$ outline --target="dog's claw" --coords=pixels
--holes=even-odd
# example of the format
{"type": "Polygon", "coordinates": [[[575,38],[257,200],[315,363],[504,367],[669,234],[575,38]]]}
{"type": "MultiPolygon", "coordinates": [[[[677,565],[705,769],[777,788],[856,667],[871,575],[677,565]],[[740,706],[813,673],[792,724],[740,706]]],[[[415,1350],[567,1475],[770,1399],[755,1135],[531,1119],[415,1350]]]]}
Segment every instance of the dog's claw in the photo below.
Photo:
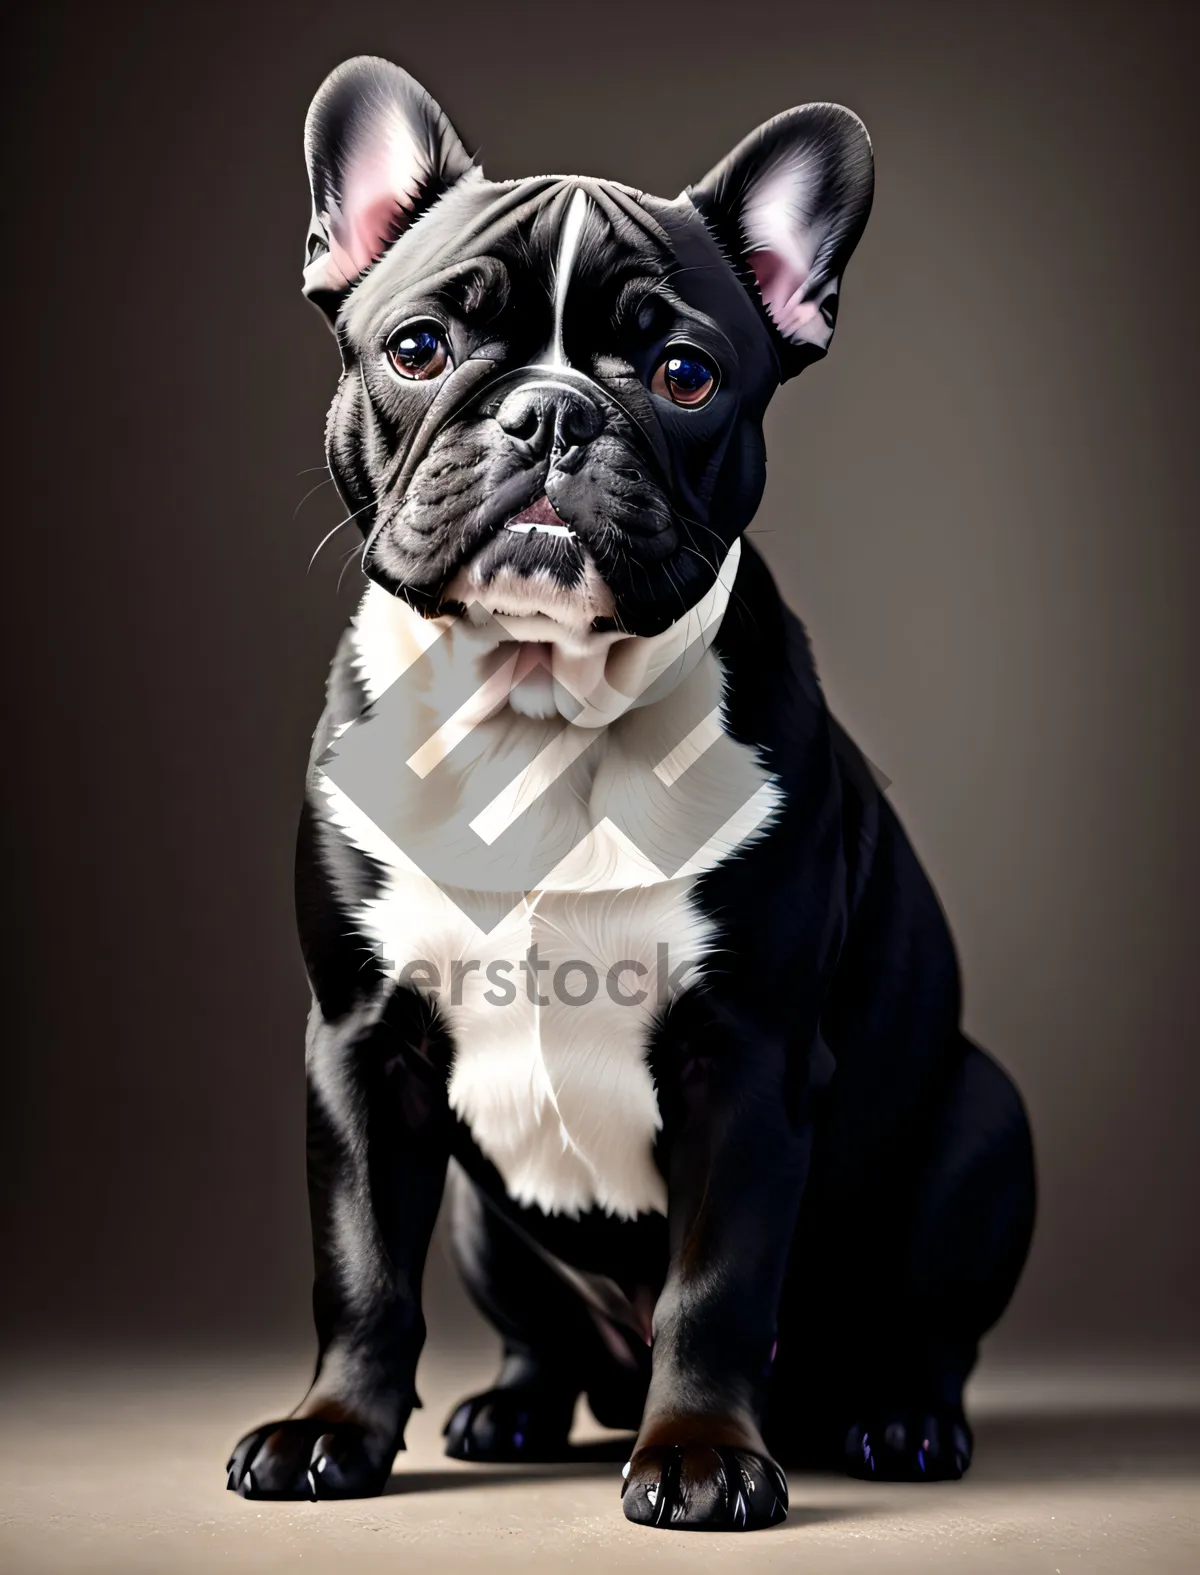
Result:
{"type": "Polygon", "coordinates": [[[575,1396],[530,1385],[492,1389],[463,1402],[453,1411],[443,1431],[447,1456],[473,1462],[558,1460],[566,1457],[575,1396]]]}
{"type": "Polygon", "coordinates": [[[391,1436],[373,1432],[358,1424],[342,1421],[335,1423],[316,1416],[291,1418],[266,1424],[243,1437],[234,1451],[226,1485],[247,1499],[294,1500],[363,1497],[379,1494],[390,1470],[396,1444],[391,1436]]]}
{"type": "Polygon", "coordinates": [[[766,1528],[786,1518],[788,1499],[786,1480],[774,1461],[742,1448],[685,1444],[654,1447],[635,1452],[620,1492],[626,1517],[636,1523],[675,1529],[742,1531],[766,1528]]]}
{"type": "Polygon", "coordinates": [[[962,1413],[915,1409],[899,1414],[894,1413],[854,1423],[846,1434],[843,1449],[844,1466],[851,1475],[867,1480],[921,1482],[955,1480],[962,1478],[970,1463],[972,1446],[971,1435],[962,1413]]]}

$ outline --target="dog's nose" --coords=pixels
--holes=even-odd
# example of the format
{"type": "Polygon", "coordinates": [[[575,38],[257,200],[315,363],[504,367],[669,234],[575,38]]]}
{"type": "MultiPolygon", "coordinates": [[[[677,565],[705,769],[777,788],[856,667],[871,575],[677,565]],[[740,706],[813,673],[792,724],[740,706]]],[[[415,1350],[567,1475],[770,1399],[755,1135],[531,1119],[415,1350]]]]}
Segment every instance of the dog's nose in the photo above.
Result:
{"type": "Polygon", "coordinates": [[[590,442],[599,432],[603,424],[603,416],[596,404],[584,394],[568,388],[530,385],[512,391],[496,411],[496,421],[512,441],[532,458],[540,458],[551,452],[562,453],[590,442]]]}

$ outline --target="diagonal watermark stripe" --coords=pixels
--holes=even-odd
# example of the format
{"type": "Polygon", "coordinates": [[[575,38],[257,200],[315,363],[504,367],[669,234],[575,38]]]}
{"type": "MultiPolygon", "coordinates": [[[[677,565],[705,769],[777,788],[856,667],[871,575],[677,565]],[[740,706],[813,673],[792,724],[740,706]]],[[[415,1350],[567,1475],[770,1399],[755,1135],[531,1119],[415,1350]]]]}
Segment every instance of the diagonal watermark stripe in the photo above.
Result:
{"type": "MultiPolygon", "coordinates": [[[[527,893],[538,890],[605,820],[642,866],[664,880],[689,871],[742,824],[748,806],[770,813],[770,795],[762,798],[763,772],[746,768],[746,751],[727,737],[720,726],[719,683],[701,660],[708,649],[711,631],[699,620],[682,654],[633,698],[641,718],[670,694],[671,704],[652,713],[661,732],[652,739],[653,754],[633,747],[600,779],[610,747],[605,728],[578,726],[561,714],[542,721],[498,711],[511,687],[519,656],[498,620],[474,613],[471,629],[479,657],[466,663],[452,661],[447,628],[333,745],[321,765],[330,783],[467,914],[487,931],[527,893]],[[512,896],[507,909],[496,895],[512,896]]],[[[573,717],[586,709],[587,697],[573,695],[556,679],[556,696],[573,717]]]]}
{"type": "Polygon", "coordinates": [[[779,807],[779,791],[752,750],[728,737],[722,725],[723,678],[714,658],[706,659],[737,564],[736,544],[712,594],[676,625],[671,643],[629,641],[612,646],[613,662],[576,650],[521,645],[502,617],[473,606],[465,618],[444,625],[340,735],[320,763],[334,812],[360,844],[386,864],[390,847],[400,867],[415,866],[487,934],[533,892],[588,890],[598,867],[605,879],[640,886],[700,873],[737,848],[779,807]],[[527,684],[529,700],[543,702],[551,683],[557,714],[541,716],[537,705],[518,702],[527,684]]]}

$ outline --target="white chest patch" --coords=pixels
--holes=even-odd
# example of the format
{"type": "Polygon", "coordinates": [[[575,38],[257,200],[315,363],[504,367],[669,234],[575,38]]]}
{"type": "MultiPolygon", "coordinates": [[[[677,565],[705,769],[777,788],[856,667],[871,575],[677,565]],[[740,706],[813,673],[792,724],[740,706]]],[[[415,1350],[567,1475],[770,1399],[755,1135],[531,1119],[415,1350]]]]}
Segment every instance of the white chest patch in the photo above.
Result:
{"type": "Polygon", "coordinates": [[[661,1120],[645,1050],[668,1000],[698,978],[715,935],[689,898],[696,878],[760,833],[779,805],[779,791],[752,751],[734,743],[720,728],[722,673],[710,645],[737,561],[731,554],[714,597],[688,617],[693,626],[650,652],[650,669],[666,673],[646,704],[587,696],[582,725],[533,721],[489,700],[475,718],[460,706],[453,726],[427,698],[456,664],[445,625],[426,623],[378,588],[369,588],[355,623],[360,673],[374,703],[404,674],[396,705],[376,704],[357,727],[388,728],[393,782],[385,794],[348,793],[335,758],[322,778],[331,820],[387,871],[386,885],[355,919],[391,973],[432,999],[454,1042],[449,1101],[518,1202],[571,1216],[595,1206],[623,1218],[666,1207],[665,1184],[652,1159],[661,1120]],[[514,896],[509,832],[518,820],[529,830],[526,875],[514,896]],[[479,782],[507,784],[479,809],[479,782]]]}

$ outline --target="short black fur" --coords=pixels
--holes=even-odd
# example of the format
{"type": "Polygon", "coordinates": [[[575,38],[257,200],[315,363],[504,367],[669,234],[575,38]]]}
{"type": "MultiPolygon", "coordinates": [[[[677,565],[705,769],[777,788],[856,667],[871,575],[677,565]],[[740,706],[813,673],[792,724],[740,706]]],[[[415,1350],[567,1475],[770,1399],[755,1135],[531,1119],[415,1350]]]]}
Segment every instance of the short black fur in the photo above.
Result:
{"type": "MultiPolygon", "coordinates": [[[[832,1464],[874,1479],[954,1479],[971,1460],[962,1391],[982,1336],[1006,1306],[1026,1256],[1035,1206],[1029,1123],[1011,1079],[961,1032],[959,970],[943,913],[896,817],[859,752],[827,710],[802,625],[783,605],[762,558],[746,543],[716,647],[726,680],[725,727],[778,781],[783,806],[766,834],[699,878],[692,898],[720,939],[704,978],[664,1013],[650,1055],[663,1123],[654,1158],[667,1181],[668,1213],[624,1221],[594,1211],[578,1219],[519,1206],[446,1099],[450,1034],[417,991],[392,984],[357,932],[354,914],[386,877],[330,820],[315,775],[333,737],[368,706],[349,636],[338,649],[314,746],[297,859],[297,918],[314,999],[308,1037],[310,1177],[319,1358],[314,1387],[293,1416],[248,1433],[229,1460],[229,1485],[249,1498],[339,1497],[380,1491],[416,1400],[423,1264],[450,1167],[455,1245],[469,1292],[503,1337],[504,1361],[493,1387],[459,1406],[447,1424],[447,1452],[469,1461],[559,1458],[579,1393],[603,1422],[639,1433],[621,1492],[627,1517],[646,1524],[726,1530],[768,1526],[786,1514],[787,1486],[775,1458],[832,1464]]],[[[314,148],[315,297],[334,318],[345,369],[328,428],[330,465],[364,532],[367,574],[424,613],[438,610],[455,569],[544,493],[602,570],[625,631],[654,635],[696,602],[757,506],[764,481],[761,415],[781,375],[814,358],[811,339],[789,345],[754,292],[737,207],[754,183],[756,148],[775,160],[782,140],[834,161],[817,193],[833,204],[813,285],[831,332],[839,277],[870,208],[869,146],[853,118],[829,105],[774,121],[688,197],[669,203],[605,183],[550,178],[490,185],[471,166],[440,111],[394,68],[366,61],[336,74],[337,137],[314,148]],[[371,135],[371,118],[346,109],[356,90],[426,118],[424,173],[350,288],[332,288],[318,265],[334,245],[346,146],[371,135]],[[542,421],[498,419],[550,335],[555,245],[571,195],[585,188],[598,219],[578,262],[581,284],[562,328],[576,374],[549,415],[575,437],[550,448],[521,436],[542,421]],[[456,369],[441,391],[390,380],[379,350],[399,322],[422,313],[446,322],[456,369]],[[663,348],[682,336],[721,362],[722,388],[706,413],[674,412],[648,389],[663,348]]]]}

